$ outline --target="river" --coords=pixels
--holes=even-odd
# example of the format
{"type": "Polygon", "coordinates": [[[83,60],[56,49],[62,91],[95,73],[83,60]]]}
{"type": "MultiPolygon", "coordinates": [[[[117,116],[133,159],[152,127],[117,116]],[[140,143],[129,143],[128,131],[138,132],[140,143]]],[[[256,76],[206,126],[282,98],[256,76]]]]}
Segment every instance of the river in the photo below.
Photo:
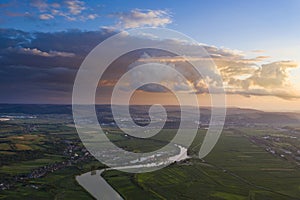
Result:
{"type": "MultiPolygon", "coordinates": [[[[119,193],[112,188],[101,175],[104,171],[105,171],[105,169],[102,169],[103,170],[98,170],[94,171],[97,173],[88,172],[76,177],[76,181],[95,198],[101,200],[118,200],[123,199],[119,194],[119,193]]],[[[181,146],[176,144],[175,146],[177,146],[180,150],[179,154],[176,155],[168,158],[167,162],[170,163],[187,159],[188,158],[187,153],[187,149],[181,146]]],[[[129,168],[151,167],[158,164],[154,163],[148,163],[146,164],[134,165],[118,167],[114,169],[120,169],[118,170],[129,168]]],[[[113,169],[106,169],[106,170],[113,170],[113,169]]]]}

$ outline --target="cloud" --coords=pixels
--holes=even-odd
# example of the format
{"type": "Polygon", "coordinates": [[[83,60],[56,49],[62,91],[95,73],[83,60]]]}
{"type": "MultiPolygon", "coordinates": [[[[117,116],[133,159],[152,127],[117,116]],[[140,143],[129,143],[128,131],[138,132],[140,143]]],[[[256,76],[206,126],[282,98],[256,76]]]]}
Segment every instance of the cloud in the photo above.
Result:
{"type": "Polygon", "coordinates": [[[277,97],[286,100],[290,100],[299,99],[300,97],[299,93],[296,91],[290,91],[290,89],[275,89],[271,90],[259,89],[249,89],[247,90],[233,90],[235,91],[227,90],[226,93],[229,94],[236,94],[241,95],[246,97],[257,96],[268,96],[277,97]]]}
{"type": "Polygon", "coordinates": [[[76,74],[76,70],[67,69],[62,67],[50,68],[46,68],[42,66],[37,68],[33,67],[18,65],[20,66],[1,66],[0,75],[1,75],[0,84],[0,90],[5,93],[0,94],[1,100],[3,102],[28,103],[36,103],[40,102],[47,103],[55,103],[70,102],[70,91],[72,91],[72,84],[76,74]]]}
{"type": "Polygon", "coordinates": [[[124,12],[116,13],[111,16],[116,17],[120,20],[119,21],[115,27],[120,28],[125,28],[125,29],[129,28],[146,27],[144,26],[156,27],[160,27],[172,23],[172,20],[170,15],[168,11],[160,10],[145,10],[135,9],[128,12],[124,12]]]}
{"type": "Polygon", "coordinates": [[[90,31],[84,32],[77,30],[72,30],[60,32],[48,33],[44,33],[40,32],[34,33],[11,29],[0,29],[0,89],[1,91],[0,96],[1,102],[38,103],[70,103],[73,83],[77,71],[85,56],[98,44],[106,38],[114,34],[103,31],[90,31]]]}
{"type": "MultiPolygon", "coordinates": [[[[151,92],[165,92],[167,91],[165,87],[159,85],[165,84],[163,85],[165,85],[170,89],[174,91],[183,92],[192,92],[193,87],[191,87],[191,83],[189,81],[185,80],[180,76],[176,73],[172,71],[170,71],[164,68],[163,67],[160,71],[154,70],[150,67],[145,70],[144,68],[142,71],[139,70],[135,70],[131,75],[127,81],[126,86],[126,90],[130,88],[135,88],[140,85],[141,85],[146,82],[151,82],[151,79],[152,81],[154,76],[158,82],[158,84],[149,84],[142,86],[139,90],[151,92]]],[[[129,70],[141,64],[145,64],[141,60],[145,60],[146,58],[150,58],[149,54],[145,53],[143,53],[140,58],[142,58],[134,62],[128,66],[128,70],[129,70]]],[[[172,68],[175,68],[174,64],[170,63],[167,65],[172,68]]],[[[156,63],[154,63],[150,65],[152,66],[153,68],[156,63]]]]}
{"type": "Polygon", "coordinates": [[[223,57],[218,59],[213,59],[221,73],[224,82],[226,86],[226,91],[231,94],[240,94],[246,96],[274,96],[286,99],[296,98],[300,97],[295,90],[290,82],[289,71],[290,69],[298,67],[298,64],[292,61],[285,61],[265,62],[265,59],[270,58],[267,56],[257,56],[257,57],[250,59],[243,57],[236,57],[233,59],[227,59],[227,57],[223,57]],[[260,63],[264,60],[263,64],[260,63]]]}
{"type": "Polygon", "coordinates": [[[265,50],[257,49],[256,50],[252,50],[253,53],[265,53],[265,50]]]}
{"type": "Polygon", "coordinates": [[[74,57],[75,55],[74,53],[64,52],[54,51],[50,50],[49,52],[44,52],[36,48],[30,49],[32,48],[24,48],[20,47],[16,48],[9,47],[7,50],[11,52],[15,52],[21,54],[33,55],[47,57],[54,57],[58,56],[63,57],[74,57]]]}
{"type": "Polygon", "coordinates": [[[87,19],[91,19],[92,20],[97,18],[99,16],[96,14],[89,14],[87,17],[87,19]]]}
{"type": "Polygon", "coordinates": [[[54,16],[50,14],[42,14],[38,17],[42,20],[49,20],[54,18],[54,16]]]}
{"type": "Polygon", "coordinates": [[[43,0],[31,0],[29,5],[37,9],[37,12],[34,12],[39,19],[44,20],[51,20],[56,19],[56,17],[65,19],[66,20],[71,21],[75,21],[79,20],[84,21],[89,20],[93,20],[100,16],[98,16],[98,14],[92,12],[93,9],[92,9],[87,6],[86,6],[84,1],[76,0],[65,0],[61,2],[48,3],[47,1],[43,0]]]}
{"type": "Polygon", "coordinates": [[[87,9],[84,5],[86,4],[82,1],[76,0],[68,0],[66,1],[65,2],[65,3],[67,6],[69,10],[69,12],[73,15],[77,15],[81,14],[82,11],[87,9]]]}
{"type": "Polygon", "coordinates": [[[288,70],[292,68],[297,68],[298,64],[292,61],[276,61],[278,62],[274,62],[267,64],[262,65],[250,78],[246,79],[250,81],[252,85],[256,85],[267,88],[271,88],[283,86],[289,86],[288,80],[289,74],[288,75],[288,70]]]}
{"type": "MultiPolygon", "coordinates": [[[[34,33],[11,29],[0,29],[0,86],[1,92],[0,97],[1,101],[11,102],[20,99],[26,102],[34,101],[47,103],[54,101],[67,103],[71,102],[72,86],[78,69],[87,54],[99,43],[115,33],[105,29],[98,31],[86,31],[72,30],[46,33],[40,32],[34,33]]],[[[258,54],[255,58],[248,58],[242,51],[227,49],[208,45],[203,45],[221,73],[227,93],[248,96],[273,96],[286,99],[300,98],[299,93],[295,92],[289,80],[289,70],[299,66],[293,61],[283,61],[269,62],[267,56],[258,54]]],[[[209,66],[201,68],[206,76],[199,76],[195,70],[184,58],[165,51],[149,49],[130,52],[114,61],[106,71],[99,84],[100,95],[109,95],[119,78],[127,71],[133,67],[143,63],[155,62],[165,64],[175,69],[188,79],[183,80],[165,71],[156,71],[149,69],[146,75],[135,74],[128,84],[133,87],[141,82],[146,78],[157,77],[162,81],[170,78],[169,86],[176,91],[188,93],[193,92],[204,94],[208,93],[207,81],[213,86],[213,92],[218,93],[220,88],[216,71],[209,66]]],[[[153,37],[145,39],[126,35],[129,44],[134,41],[146,43],[150,41],[171,48],[179,48],[186,52],[194,62],[204,62],[210,58],[206,56],[197,57],[195,53],[197,49],[195,45],[185,43],[173,40],[157,40],[153,37]]],[[[149,84],[140,88],[140,91],[164,93],[168,91],[163,87],[153,84],[149,84]]]]}
{"type": "MultiPolygon", "coordinates": [[[[253,58],[247,58],[241,51],[222,48],[218,48],[214,46],[203,45],[203,47],[208,53],[210,57],[203,57],[189,56],[188,59],[197,63],[203,63],[208,60],[213,60],[222,77],[225,89],[229,94],[239,94],[245,96],[274,96],[286,99],[299,98],[300,96],[295,90],[290,82],[289,71],[290,69],[298,67],[298,63],[291,61],[282,61],[268,62],[269,56],[260,55],[253,58]]],[[[186,77],[188,77],[189,83],[184,83],[181,79],[173,80],[175,84],[181,83],[194,88],[195,92],[200,93],[208,93],[208,87],[206,83],[208,82],[213,86],[211,90],[217,93],[220,91],[219,85],[214,83],[216,75],[213,69],[209,69],[209,67],[203,68],[208,77],[199,77],[196,72],[191,69],[186,62],[186,57],[171,55],[166,55],[152,54],[152,56],[142,56],[139,60],[140,63],[149,63],[149,62],[166,64],[172,66],[186,77]]],[[[186,51],[188,55],[192,55],[197,50],[191,45],[181,43],[179,47],[186,51]]],[[[168,77],[163,73],[158,74],[153,74],[150,76],[163,76],[168,77]]],[[[139,81],[138,77],[134,77],[133,81],[139,81]]],[[[175,41],[172,45],[179,45],[175,41]]],[[[160,41],[162,46],[165,41],[160,41]]],[[[168,44],[170,46],[172,42],[168,44]]]]}
{"type": "Polygon", "coordinates": [[[62,6],[58,3],[53,3],[52,2],[51,7],[56,8],[60,8],[62,6]]]}
{"type": "Polygon", "coordinates": [[[31,17],[32,15],[28,12],[23,13],[19,12],[12,12],[9,11],[5,12],[6,15],[10,17],[31,17]]]}
{"type": "MultiPolygon", "coordinates": [[[[242,80],[231,78],[229,82],[231,85],[240,87],[241,88],[246,91],[250,91],[256,89],[264,90],[267,94],[272,94],[272,91],[277,91],[273,94],[278,93],[277,90],[282,90],[287,92],[279,92],[282,94],[286,93],[291,90],[291,85],[289,81],[289,75],[288,70],[292,68],[296,68],[298,65],[297,63],[290,61],[277,61],[279,62],[274,62],[266,64],[261,65],[258,69],[253,72],[251,76],[243,80],[242,80]]],[[[282,96],[284,95],[279,95],[282,96]]]]}
{"type": "Polygon", "coordinates": [[[43,12],[46,11],[49,6],[46,2],[47,1],[41,0],[31,0],[30,3],[30,5],[39,9],[39,11],[43,12]]]}

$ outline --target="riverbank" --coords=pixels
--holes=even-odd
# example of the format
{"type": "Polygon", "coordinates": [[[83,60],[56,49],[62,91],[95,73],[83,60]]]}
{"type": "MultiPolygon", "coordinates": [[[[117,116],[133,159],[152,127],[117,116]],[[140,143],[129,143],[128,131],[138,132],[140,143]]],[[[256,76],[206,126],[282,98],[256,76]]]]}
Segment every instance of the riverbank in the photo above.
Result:
{"type": "MultiPolygon", "coordinates": [[[[121,167],[113,168],[98,170],[92,172],[88,172],[79,176],[76,177],[76,181],[86,190],[94,197],[97,199],[104,200],[118,200],[123,199],[118,192],[113,189],[106,181],[101,175],[105,170],[113,170],[115,169],[120,170],[128,168],[150,167],[152,167],[157,163],[147,163],[149,164],[137,165],[125,166],[121,167]]],[[[169,159],[165,162],[172,163],[178,161],[184,160],[188,158],[187,154],[187,150],[186,148],[176,144],[174,145],[180,149],[180,153],[176,155],[168,158],[169,159]]]]}

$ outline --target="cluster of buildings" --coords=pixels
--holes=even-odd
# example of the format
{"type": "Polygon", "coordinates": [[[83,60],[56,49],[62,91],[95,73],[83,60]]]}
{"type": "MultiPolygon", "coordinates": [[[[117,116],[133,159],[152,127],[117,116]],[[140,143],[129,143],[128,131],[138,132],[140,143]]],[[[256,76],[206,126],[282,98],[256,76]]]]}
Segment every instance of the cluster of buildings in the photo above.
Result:
{"type": "MultiPolygon", "coordinates": [[[[8,181],[0,183],[0,190],[5,190],[13,188],[14,185],[19,182],[26,184],[26,182],[24,181],[31,179],[35,179],[43,177],[58,170],[74,165],[78,163],[90,160],[92,157],[88,151],[83,147],[78,145],[80,144],[78,143],[74,143],[70,141],[63,141],[68,144],[67,145],[67,146],[63,153],[66,158],[66,160],[59,162],[50,163],[50,164],[37,168],[33,170],[28,174],[21,174],[14,177],[13,180],[8,181]]],[[[27,186],[29,186],[35,189],[39,189],[37,188],[39,187],[33,184],[31,184],[27,186]]]]}

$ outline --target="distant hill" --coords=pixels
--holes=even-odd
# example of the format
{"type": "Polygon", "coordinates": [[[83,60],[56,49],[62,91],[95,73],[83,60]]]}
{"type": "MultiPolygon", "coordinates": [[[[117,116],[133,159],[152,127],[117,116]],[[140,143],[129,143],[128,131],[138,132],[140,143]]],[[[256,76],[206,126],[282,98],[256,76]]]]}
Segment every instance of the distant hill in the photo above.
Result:
{"type": "MultiPolygon", "coordinates": [[[[266,112],[253,109],[233,108],[227,108],[226,124],[240,124],[238,125],[247,124],[300,124],[300,113],[276,112],[266,112]]],[[[70,105],[37,104],[0,104],[0,114],[9,114],[13,113],[37,115],[42,114],[72,114],[72,106],[70,105]]],[[[148,118],[149,105],[134,105],[130,107],[130,111],[133,116],[140,116],[148,118]]],[[[97,113],[100,119],[108,118],[112,120],[111,108],[110,105],[96,105],[97,113]]],[[[165,106],[168,114],[169,118],[175,121],[180,119],[180,108],[177,106],[165,106]]],[[[211,109],[207,107],[201,107],[200,110],[202,123],[208,123],[210,118],[211,113],[211,109]]],[[[187,112],[192,112],[195,108],[191,107],[187,107],[187,112]]],[[[127,109],[127,106],[118,106],[122,109],[127,109]]]]}
{"type": "Polygon", "coordinates": [[[0,113],[13,113],[32,114],[72,114],[72,106],[70,105],[56,105],[50,104],[52,105],[44,104],[0,104],[0,113]]]}

